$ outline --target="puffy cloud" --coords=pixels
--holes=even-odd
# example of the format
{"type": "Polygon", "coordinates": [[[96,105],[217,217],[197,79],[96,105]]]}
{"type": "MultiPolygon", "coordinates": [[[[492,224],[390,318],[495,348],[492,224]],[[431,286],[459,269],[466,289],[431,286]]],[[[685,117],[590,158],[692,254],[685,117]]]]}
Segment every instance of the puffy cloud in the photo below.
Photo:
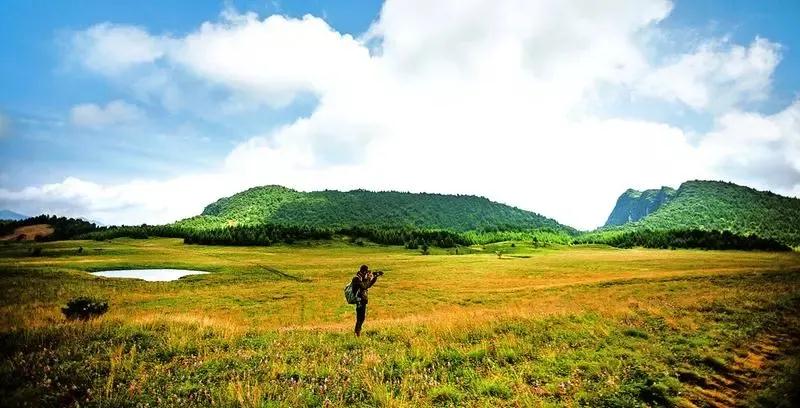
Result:
{"type": "Polygon", "coordinates": [[[320,96],[332,88],[342,86],[342,82],[358,80],[365,65],[369,63],[368,49],[349,35],[336,32],[322,19],[308,15],[300,19],[290,19],[276,14],[260,21],[255,14],[239,15],[229,15],[220,23],[204,23],[197,32],[191,34],[181,40],[169,57],[196,75],[222,85],[258,100],[265,100],[275,105],[283,105],[291,102],[296,93],[309,92],[320,96]]]}
{"type": "MultiPolygon", "coordinates": [[[[166,180],[135,181],[105,186],[77,179],[16,191],[0,190],[0,207],[5,201],[29,212],[58,207],[109,223],[163,222],[197,214],[205,204],[255,184],[281,184],[305,190],[328,188],[360,188],[478,194],[550,216],[577,227],[588,228],[601,224],[624,189],[678,184],[686,179],[716,177],[751,170],[730,160],[749,153],[743,146],[728,151],[719,146],[744,135],[731,135],[749,119],[751,134],[766,137],[769,126],[780,128],[771,139],[746,139],[764,148],[762,164],[782,147],[786,164],[798,163],[796,107],[770,117],[737,112],[720,118],[714,133],[699,136],[701,144],[690,144],[684,131],[672,124],[601,117],[592,108],[606,86],[618,87],[703,109],[716,108],[716,100],[729,107],[764,97],[778,57],[778,45],[758,38],[747,47],[715,42],[659,67],[648,60],[647,32],[670,12],[671,3],[661,0],[615,0],[611,2],[555,1],[388,1],[368,33],[358,39],[337,32],[320,19],[227,14],[220,22],[206,24],[184,37],[157,37],[136,28],[103,24],[82,33],[98,43],[80,55],[108,56],[116,68],[97,69],[108,75],[130,76],[129,68],[148,65],[152,70],[130,82],[153,90],[170,89],[172,101],[183,101],[174,85],[187,77],[229,92],[220,105],[235,97],[240,102],[283,106],[302,94],[313,94],[318,102],[310,114],[236,146],[217,170],[166,180]],[[106,40],[86,34],[105,31],[113,34],[126,33],[148,45],[144,51],[131,54],[104,45],[106,40]],[[681,76],[674,89],[656,86],[681,76]]],[[[751,174],[770,186],[798,186],[793,178],[777,182],[764,171],[751,174]]]]}
{"type": "Polygon", "coordinates": [[[709,109],[720,112],[739,106],[743,103],[762,100],[766,98],[770,89],[772,73],[780,60],[780,46],[763,38],[757,38],[747,47],[724,41],[711,41],[703,44],[694,52],[682,55],[672,62],[658,68],[646,75],[637,85],[637,90],[645,95],[682,103],[696,110],[709,109]]]}
{"type": "Polygon", "coordinates": [[[73,54],[73,57],[86,67],[96,72],[107,75],[117,75],[135,67],[155,61],[164,54],[169,42],[167,38],[151,36],[148,32],[140,27],[103,23],[91,27],[87,30],[76,33],[72,38],[69,51],[73,54]]]}
{"type": "Polygon", "coordinates": [[[90,103],[77,105],[72,108],[70,112],[70,120],[73,125],[81,127],[96,128],[102,128],[107,126],[134,122],[143,118],[144,114],[142,110],[136,106],[120,100],[114,100],[103,106],[90,103]]]}
{"type": "Polygon", "coordinates": [[[299,94],[308,93],[319,96],[332,88],[345,86],[348,81],[357,81],[369,62],[369,50],[350,35],[337,33],[322,19],[309,15],[297,20],[275,14],[260,21],[254,13],[239,15],[227,10],[218,23],[206,22],[195,32],[181,38],[152,35],[140,27],[102,23],[74,35],[71,42],[73,58],[89,69],[111,77],[122,78],[124,83],[133,87],[138,95],[146,97],[158,93],[167,108],[180,108],[183,93],[192,93],[195,83],[183,79],[179,85],[173,81],[175,75],[187,73],[210,84],[218,85],[235,94],[244,101],[259,103],[265,102],[278,108],[289,103],[299,94]]]}
{"type": "Polygon", "coordinates": [[[147,181],[137,180],[117,185],[106,186],[72,177],[67,178],[61,182],[34,187],[28,187],[18,191],[10,191],[0,187],[0,204],[12,203],[32,213],[45,213],[76,217],[85,217],[105,223],[109,222],[129,224],[137,224],[147,221],[157,223],[167,222],[201,210],[204,202],[215,199],[220,190],[208,190],[209,183],[216,188],[222,187],[221,184],[213,182],[214,176],[210,175],[181,177],[165,181],[147,181]],[[186,196],[196,197],[199,201],[185,200],[186,196]]]}
{"type": "Polygon", "coordinates": [[[788,194],[796,194],[800,189],[800,101],[795,101],[792,105],[774,115],[765,115],[747,112],[732,112],[724,115],[717,120],[715,127],[702,141],[700,147],[704,154],[704,158],[719,174],[736,181],[764,189],[772,189],[788,194]]]}

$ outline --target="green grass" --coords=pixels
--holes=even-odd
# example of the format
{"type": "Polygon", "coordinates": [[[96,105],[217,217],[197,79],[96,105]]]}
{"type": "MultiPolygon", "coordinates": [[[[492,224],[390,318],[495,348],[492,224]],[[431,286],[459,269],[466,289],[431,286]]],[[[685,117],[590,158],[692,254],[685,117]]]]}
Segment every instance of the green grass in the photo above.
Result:
{"type": "Polygon", "coordinates": [[[639,406],[706,405],[723,396],[767,405],[796,387],[798,347],[789,341],[745,377],[741,355],[770,334],[800,339],[796,315],[800,312],[800,253],[619,249],[600,247],[535,248],[525,243],[485,245],[458,255],[438,249],[428,256],[399,247],[359,246],[334,241],[271,247],[229,247],[185,246],[175,239],[119,240],[107,242],[74,241],[42,244],[42,257],[31,257],[23,244],[0,245],[0,405],[80,406],[350,406],[639,406]],[[387,273],[371,291],[365,334],[357,339],[352,336],[353,308],[344,303],[342,288],[362,262],[387,273]],[[198,269],[213,273],[162,283],[100,278],[86,274],[89,270],[159,267],[198,269]],[[103,317],[86,323],[65,321],[58,308],[81,294],[107,299],[111,308],[103,317]],[[716,377],[736,374],[753,380],[736,390],[715,388],[716,377]]]}

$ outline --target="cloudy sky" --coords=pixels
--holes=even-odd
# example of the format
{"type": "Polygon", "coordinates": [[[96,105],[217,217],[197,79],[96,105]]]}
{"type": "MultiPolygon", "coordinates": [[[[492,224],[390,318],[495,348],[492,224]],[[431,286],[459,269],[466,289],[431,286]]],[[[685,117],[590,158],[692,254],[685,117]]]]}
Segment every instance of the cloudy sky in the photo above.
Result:
{"type": "Polygon", "coordinates": [[[375,190],[476,194],[540,213],[581,229],[602,225],[619,194],[628,188],[676,187],[688,179],[722,179],[794,197],[800,192],[800,1],[533,0],[265,1],[132,1],[32,2],[19,0],[0,3],[0,207],[28,214],[49,213],[85,217],[109,224],[162,223],[197,214],[207,203],[255,185],[278,184],[302,190],[363,188],[375,190]]]}

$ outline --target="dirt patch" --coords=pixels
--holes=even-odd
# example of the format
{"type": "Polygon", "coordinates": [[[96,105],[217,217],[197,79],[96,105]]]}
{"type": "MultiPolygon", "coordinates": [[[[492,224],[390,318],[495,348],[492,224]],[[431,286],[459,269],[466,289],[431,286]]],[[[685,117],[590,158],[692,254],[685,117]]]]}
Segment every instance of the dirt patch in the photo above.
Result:
{"type": "Polygon", "coordinates": [[[34,225],[24,226],[16,228],[13,233],[0,237],[0,241],[18,240],[23,241],[30,241],[35,240],[37,236],[44,237],[51,235],[54,231],[53,227],[48,224],[36,224],[34,225]]]}
{"type": "Polygon", "coordinates": [[[687,381],[679,376],[683,383],[695,384],[688,396],[690,403],[685,406],[695,406],[720,408],[739,407],[743,405],[749,395],[763,388],[770,380],[774,374],[772,369],[775,362],[781,358],[787,345],[797,340],[790,335],[779,333],[766,333],[757,337],[747,346],[735,352],[733,362],[722,367],[714,367],[717,373],[709,378],[698,381],[687,381]]]}

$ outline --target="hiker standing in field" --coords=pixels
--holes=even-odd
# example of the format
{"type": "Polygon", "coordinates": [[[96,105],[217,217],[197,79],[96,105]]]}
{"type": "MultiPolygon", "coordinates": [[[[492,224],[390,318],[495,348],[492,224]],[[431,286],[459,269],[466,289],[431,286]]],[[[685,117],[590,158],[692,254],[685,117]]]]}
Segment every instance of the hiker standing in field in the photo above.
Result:
{"type": "Polygon", "coordinates": [[[348,288],[344,289],[349,302],[354,299],[356,307],[356,314],[355,335],[360,336],[361,331],[366,315],[366,309],[368,301],[368,289],[376,282],[378,277],[384,274],[382,271],[371,272],[367,265],[362,265],[357,273],[353,278],[349,286],[351,292],[348,297],[348,288]]]}

